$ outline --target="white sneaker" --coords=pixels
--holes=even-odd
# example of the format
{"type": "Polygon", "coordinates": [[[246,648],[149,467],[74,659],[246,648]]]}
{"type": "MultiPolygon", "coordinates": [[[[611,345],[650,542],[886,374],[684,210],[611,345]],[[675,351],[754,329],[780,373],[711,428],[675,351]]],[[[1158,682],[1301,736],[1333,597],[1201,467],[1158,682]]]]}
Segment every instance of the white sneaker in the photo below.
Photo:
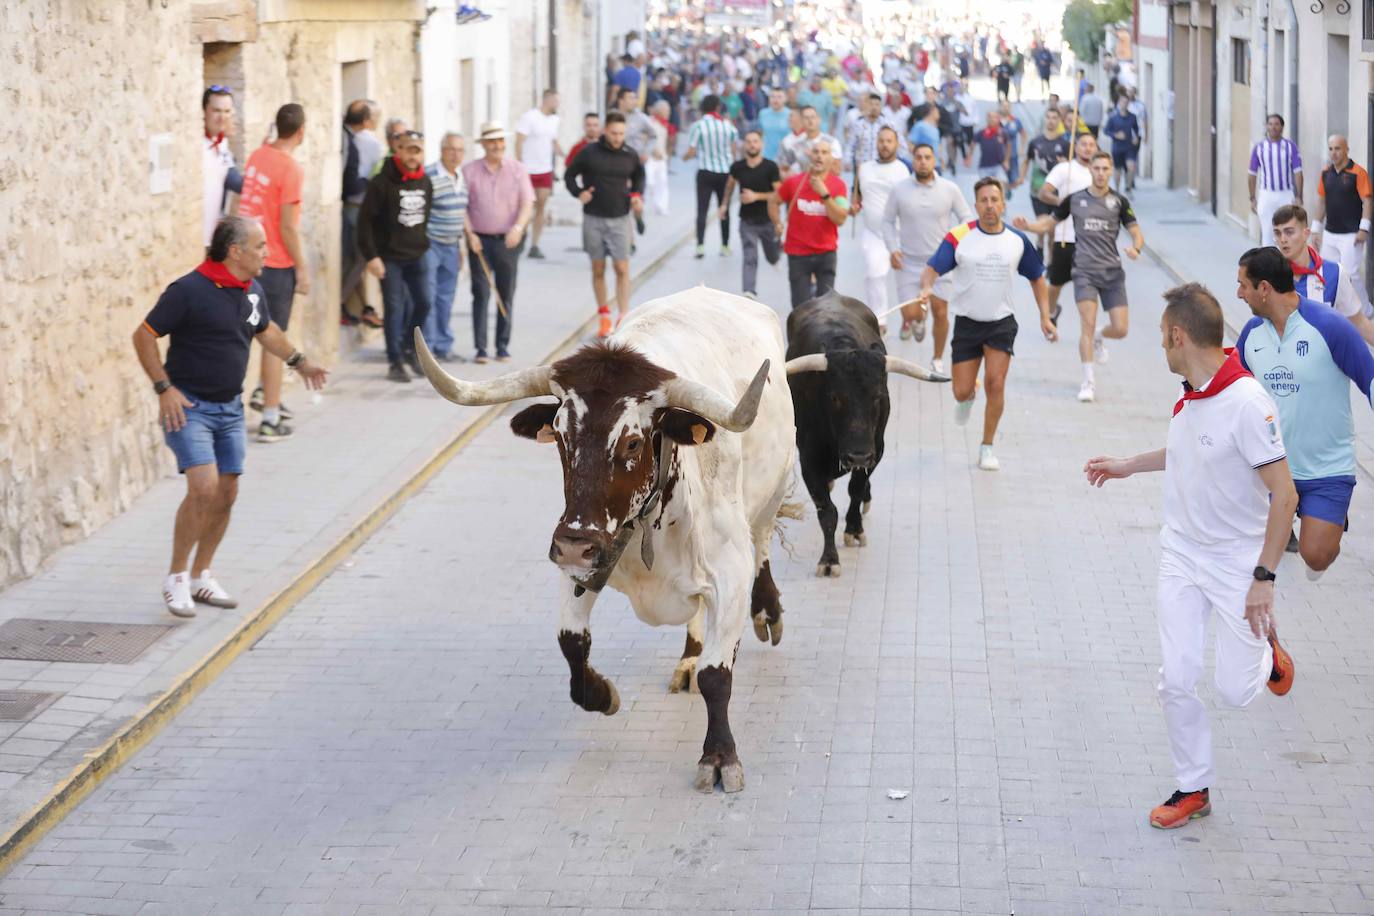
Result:
{"type": "Polygon", "coordinates": [[[917,342],[924,341],[927,329],[927,319],[921,319],[912,322],[911,327],[912,335],[917,342]]]}
{"type": "Polygon", "coordinates": [[[900,340],[906,340],[911,339],[913,332],[912,322],[908,321],[903,321],[900,330],[900,340]]]}
{"type": "Polygon", "coordinates": [[[1081,386],[1078,395],[1078,402],[1089,403],[1095,401],[1095,387],[1093,383],[1085,381],[1081,386]]]}
{"type": "Polygon", "coordinates": [[[1324,574],[1325,570],[1317,571],[1303,564],[1307,580],[1314,582],[1318,581],[1324,574]]]}
{"type": "Polygon", "coordinates": [[[167,575],[162,592],[164,603],[169,612],[178,617],[189,618],[196,616],[194,604],[191,593],[189,571],[167,575]]]}
{"type": "Polygon", "coordinates": [[[194,579],[191,585],[191,593],[194,600],[203,603],[216,607],[228,609],[236,608],[238,603],[236,599],[232,598],[216,581],[209,570],[205,570],[201,576],[194,579]]]}
{"type": "Polygon", "coordinates": [[[1105,364],[1109,362],[1109,353],[1106,346],[1104,338],[1099,334],[1094,337],[1093,345],[1094,357],[1096,363],[1101,364],[1105,364]]]}
{"type": "Polygon", "coordinates": [[[984,444],[980,446],[979,455],[978,468],[985,471],[996,471],[1000,469],[1000,464],[993,452],[991,445],[984,444]]]}
{"type": "Polygon", "coordinates": [[[944,375],[946,373],[944,361],[940,359],[933,359],[931,366],[932,371],[938,374],[944,375]]]}
{"type": "Polygon", "coordinates": [[[966,401],[955,401],[954,422],[959,426],[964,426],[968,423],[975,398],[971,398],[966,401]]]}

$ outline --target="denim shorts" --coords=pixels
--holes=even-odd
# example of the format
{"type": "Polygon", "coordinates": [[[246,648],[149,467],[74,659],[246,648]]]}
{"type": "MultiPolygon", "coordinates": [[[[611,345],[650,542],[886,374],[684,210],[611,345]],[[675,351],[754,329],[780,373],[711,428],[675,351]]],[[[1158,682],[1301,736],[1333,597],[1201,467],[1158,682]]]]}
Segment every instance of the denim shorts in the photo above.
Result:
{"type": "Polygon", "coordinates": [[[242,400],[240,396],[229,402],[216,402],[197,400],[188,394],[186,399],[194,401],[194,406],[184,409],[186,424],[178,431],[164,431],[165,441],[176,457],[179,472],[183,473],[190,467],[214,464],[220,474],[242,475],[246,448],[246,432],[242,400]]]}
{"type": "Polygon", "coordinates": [[[1298,514],[1300,518],[1311,517],[1337,525],[1345,525],[1356,482],[1354,475],[1340,475],[1329,477],[1293,481],[1299,497],[1298,514]]]}

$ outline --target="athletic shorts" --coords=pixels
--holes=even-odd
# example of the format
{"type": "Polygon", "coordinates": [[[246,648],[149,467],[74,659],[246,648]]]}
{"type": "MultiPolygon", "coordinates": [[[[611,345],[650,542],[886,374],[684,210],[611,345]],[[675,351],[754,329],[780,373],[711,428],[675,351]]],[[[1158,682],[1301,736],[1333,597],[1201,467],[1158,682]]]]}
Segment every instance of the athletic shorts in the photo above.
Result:
{"type": "Polygon", "coordinates": [[[1071,243],[1062,244],[1058,242],[1052,242],[1047,275],[1047,279],[1050,285],[1061,287],[1068,284],[1072,278],[1072,267],[1075,244],[1071,243]]]}
{"type": "Polygon", "coordinates": [[[593,260],[627,261],[630,257],[631,241],[630,220],[629,216],[607,218],[584,214],[582,228],[583,248],[593,260]]]}
{"type": "Polygon", "coordinates": [[[1031,201],[1033,212],[1036,216],[1042,216],[1047,215],[1053,212],[1055,207],[1042,201],[1035,195],[1039,192],[1031,191],[1031,201]]]}
{"type": "Polygon", "coordinates": [[[552,189],[554,176],[553,172],[531,174],[528,176],[534,189],[552,189]]]}
{"type": "Polygon", "coordinates": [[[1018,329],[1018,324],[1014,315],[1010,315],[990,322],[979,321],[962,316],[955,316],[951,345],[952,364],[982,358],[984,346],[1011,354],[1018,329]]]}
{"type": "Polygon", "coordinates": [[[193,402],[193,406],[184,408],[185,425],[177,431],[164,431],[164,440],[176,457],[178,471],[184,473],[188,468],[214,464],[220,474],[242,474],[246,449],[246,433],[243,406],[241,396],[229,402],[217,402],[201,400],[188,392],[185,397],[193,402]]]}
{"type": "Polygon", "coordinates": [[[1299,496],[1298,513],[1299,518],[1309,517],[1339,525],[1345,525],[1356,481],[1353,474],[1294,481],[1299,496]]]}
{"type": "Polygon", "coordinates": [[[1138,148],[1130,144],[1113,142],[1112,151],[1113,164],[1116,169],[1123,169],[1127,168],[1128,164],[1137,160],[1138,156],[1138,148]]]}
{"type": "Polygon", "coordinates": [[[289,327],[296,283],[294,267],[282,268],[264,267],[257,280],[266,295],[266,304],[270,319],[284,331],[289,327]]]}
{"type": "Polygon", "coordinates": [[[1104,274],[1087,274],[1075,271],[1072,278],[1074,290],[1075,302],[1090,301],[1098,301],[1107,310],[1128,305],[1123,269],[1118,269],[1104,274]]]}

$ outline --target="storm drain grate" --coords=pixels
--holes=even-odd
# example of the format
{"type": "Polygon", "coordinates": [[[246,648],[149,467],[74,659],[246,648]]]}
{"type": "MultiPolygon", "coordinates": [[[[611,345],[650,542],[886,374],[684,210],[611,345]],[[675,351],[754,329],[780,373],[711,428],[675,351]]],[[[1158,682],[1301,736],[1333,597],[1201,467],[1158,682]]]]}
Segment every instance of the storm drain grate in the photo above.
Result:
{"type": "Polygon", "coordinates": [[[134,661],[156,640],[173,628],[168,625],[114,624],[77,621],[16,618],[0,624],[0,659],[29,660],[61,662],[126,664],[134,661]]]}
{"type": "Polygon", "coordinates": [[[0,721],[29,721],[61,695],[60,694],[17,690],[0,690],[0,721]]]}

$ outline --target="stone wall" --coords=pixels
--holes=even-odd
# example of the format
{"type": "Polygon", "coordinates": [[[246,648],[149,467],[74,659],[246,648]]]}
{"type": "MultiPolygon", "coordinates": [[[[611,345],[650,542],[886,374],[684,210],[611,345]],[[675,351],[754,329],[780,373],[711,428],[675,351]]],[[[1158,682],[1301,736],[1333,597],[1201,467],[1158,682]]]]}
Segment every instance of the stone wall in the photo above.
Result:
{"type": "MultiPolygon", "coordinates": [[[[415,3],[405,0],[306,0],[88,3],[83,0],[18,0],[0,5],[0,58],[7,62],[0,93],[11,116],[0,122],[0,182],[0,267],[5,299],[0,318],[0,586],[34,573],[54,549],[83,537],[126,508],[161,475],[175,472],[156,425],[156,401],[131,349],[130,336],[165,285],[200,262],[200,98],[205,76],[234,73],[242,151],[258,146],[280,103],[297,100],[307,108],[308,138],[297,154],[307,171],[302,222],[315,293],[296,302],[290,334],[304,349],[329,361],[337,355],[341,88],[341,64],[369,60],[368,93],[390,114],[413,118],[416,108],[415,3]],[[150,138],[169,138],[163,154],[171,182],[168,193],[150,193],[150,138]]],[[[256,376],[256,347],[247,387],[256,376]]]]}

